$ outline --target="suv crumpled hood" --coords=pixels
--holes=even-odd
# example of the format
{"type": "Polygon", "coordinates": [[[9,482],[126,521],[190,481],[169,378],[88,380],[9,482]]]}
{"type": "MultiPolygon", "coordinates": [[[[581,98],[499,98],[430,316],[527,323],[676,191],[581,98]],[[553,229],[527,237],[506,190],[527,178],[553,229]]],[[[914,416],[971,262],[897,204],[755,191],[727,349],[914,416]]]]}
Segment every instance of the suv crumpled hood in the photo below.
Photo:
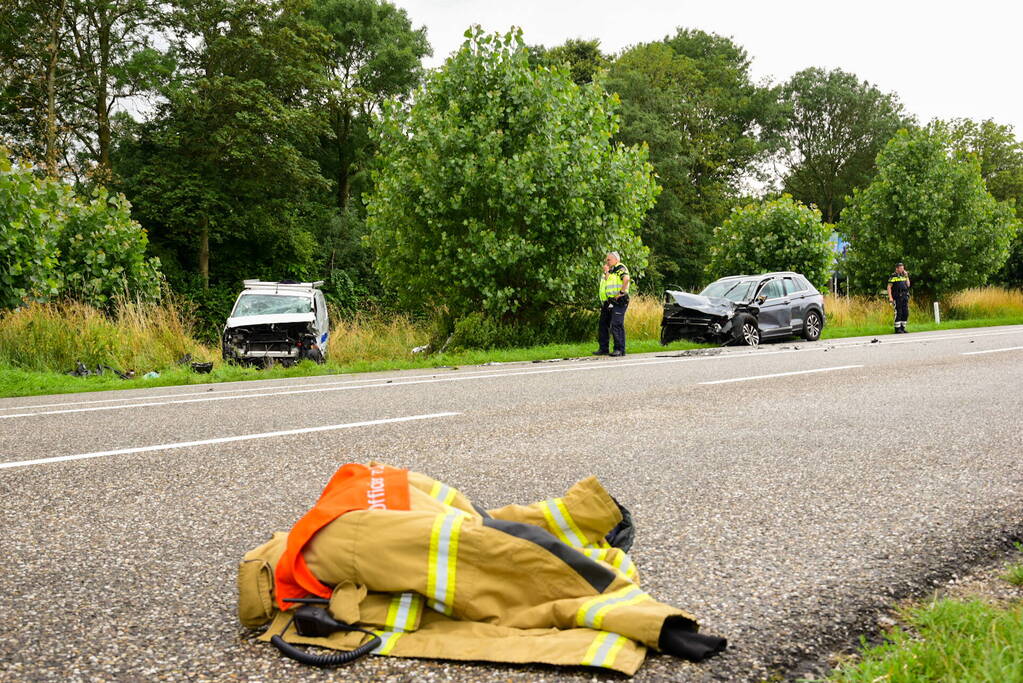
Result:
{"type": "Polygon", "coordinates": [[[737,304],[728,299],[720,298],[711,298],[686,292],[667,290],[666,294],[670,296],[678,306],[697,311],[712,316],[730,317],[735,312],[737,304]]]}
{"type": "Polygon", "coordinates": [[[307,313],[298,313],[267,315],[246,316],[232,317],[227,319],[226,328],[244,327],[256,325],[285,324],[292,323],[313,322],[315,319],[315,315],[312,311],[307,313]]]}

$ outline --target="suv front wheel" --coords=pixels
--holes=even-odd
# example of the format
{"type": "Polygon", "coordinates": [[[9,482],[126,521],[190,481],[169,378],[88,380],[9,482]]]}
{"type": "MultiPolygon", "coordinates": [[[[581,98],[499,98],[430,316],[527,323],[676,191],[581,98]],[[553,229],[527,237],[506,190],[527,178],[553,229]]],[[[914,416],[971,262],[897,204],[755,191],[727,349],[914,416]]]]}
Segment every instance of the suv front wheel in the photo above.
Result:
{"type": "Polygon", "coordinates": [[[742,314],[734,321],[734,343],[747,345],[756,348],[760,342],[760,331],[756,319],[752,316],[748,314],[742,314]]]}

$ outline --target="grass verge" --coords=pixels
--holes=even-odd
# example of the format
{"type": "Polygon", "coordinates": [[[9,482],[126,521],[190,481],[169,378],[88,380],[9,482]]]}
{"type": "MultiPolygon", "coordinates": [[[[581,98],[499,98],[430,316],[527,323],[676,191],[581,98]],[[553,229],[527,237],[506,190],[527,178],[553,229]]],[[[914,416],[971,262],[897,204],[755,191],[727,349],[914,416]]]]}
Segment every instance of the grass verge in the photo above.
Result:
{"type": "Polygon", "coordinates": [[[907,609],[901,615],[902,626],[891,628],[885,636],[885,642],[876,646],[863,646],[857,663],[837,669],[828,680],[846,683],[918,683],[922,681],[971,681],[997,683],[1023,680],[1023,602],[1001,607],[978,600],[965,601],[941,599],[926,605],[907,609]]]}
{"type": "MultiPolygon", "coordinates": [[[[1002,569],[997,567],[981,568],[970,574],[966,581],[944,588],[929,601],[905,606],[896,615],[897,625],[886,630],[880,643],[872,646],[862,639],[859,652],[848,658],[831,673],[827,680],[845,683],[907,683],[921,681],[983,681],[993,683],[1023,680],[1023,605],[1018,588],[1023,584],[1023,565],[1013,561],[1002,569]]],[[[1023,544],[1015,543],[1017,551],[1023,553],[1023,544]]]]}
{"type": "MultiPolygon", "coordinates": [[[[290,369],[257,370],[221,364],[218,350],[198,343],[189,316],[171,298],[157,305],[121,301],[107,314],[77,303],[34,304],[0,315],[0,397],[5,397],[304,376],[400,369],[423,368],[589,356],[595,341],[502,349],[455,349],[442,354],[414,354],[411,349],[428,343],[432,332],[427,325],[399,315],[364,314],[334,321],[329,350],[330,361],[321,367],[307,362],[290,369]],[[135,380],[121,380],[112,373],[100,376],[74,377],[66,375],[80,360],[93,370],[99,365],[135,371],[135,380]],[[199,361],[214,361],[214,372],[201,376],[176,363],[186,354],[199,361]],[[161,376],[145,380],[141,375],[156,370],[161,376]]],[[[942,324],[931,323],[930,302],[912,302],[909,329],[919,331],[1016,324],[1023,324],[1023,291],[987,288],[961,292],[945,301],[942,324]]],[[[822,339],[892,334],[891,307],[879,298],[827,296],[825,305],[828,319],[822,339]]],[[[663,347],[658,344],[661,304],[657,297],[637,296],[630,306],[627,321],[630,354],[693,348],[700,345],[682,342],[663,347]]]]}

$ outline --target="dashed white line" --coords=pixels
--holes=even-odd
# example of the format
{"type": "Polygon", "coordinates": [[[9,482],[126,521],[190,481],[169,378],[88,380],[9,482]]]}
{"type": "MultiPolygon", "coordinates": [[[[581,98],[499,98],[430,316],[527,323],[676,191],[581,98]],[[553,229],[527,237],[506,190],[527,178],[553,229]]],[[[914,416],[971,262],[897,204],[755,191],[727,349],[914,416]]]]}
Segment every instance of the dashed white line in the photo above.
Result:
{"type": "Polygon", "coordinates": [[[1023,349],[1023,346],[1017,346],[1015,347],[1010,347],[994,349],[977,351],[969,352],[965,352],[960,355],[978,355],[983,354],[1003,352],[1010,351],[1019,350],[1023,349]]]}
{"type": "Polygon", "coordinates": [[[787,372],[727,379],[702,382],[698,384],[705,385],[711,385],[754,380],[796,375],[836,371],[863,367],[863,365],[849,365],[845,366],[840,366],[807,370],[787,372]]]}
{"type": "Polygon", "coordinates": [[[249,440],[262,439],[301,434],[353,428],[376,425],[438,418],[454,416],[461,414],[456,412],[446,412],[364,421],[351,423],[304,428],[193,441],[120,449],[46,458],[0,463],[0,469],[5,469],[119,455],[159,451],[249,440]]]}

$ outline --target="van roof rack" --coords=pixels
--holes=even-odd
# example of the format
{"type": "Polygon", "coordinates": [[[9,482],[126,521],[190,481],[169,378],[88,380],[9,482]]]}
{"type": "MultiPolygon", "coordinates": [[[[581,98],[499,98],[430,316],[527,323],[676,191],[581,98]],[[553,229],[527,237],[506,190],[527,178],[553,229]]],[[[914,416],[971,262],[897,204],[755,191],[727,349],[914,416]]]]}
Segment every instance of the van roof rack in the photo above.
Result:
{"type": "Polygon", "coordinates": [[[324,281],[305,282],[304,283],[289,281],[280,282],[276,281],[264,281],[255,279],[242,281],[246,289],[252,289],[256,288],[263,289],[273,289],[275,293],[281,291],[300,289],[304,290],[313,289],[317,289],[323,285],[324,281]]]}

